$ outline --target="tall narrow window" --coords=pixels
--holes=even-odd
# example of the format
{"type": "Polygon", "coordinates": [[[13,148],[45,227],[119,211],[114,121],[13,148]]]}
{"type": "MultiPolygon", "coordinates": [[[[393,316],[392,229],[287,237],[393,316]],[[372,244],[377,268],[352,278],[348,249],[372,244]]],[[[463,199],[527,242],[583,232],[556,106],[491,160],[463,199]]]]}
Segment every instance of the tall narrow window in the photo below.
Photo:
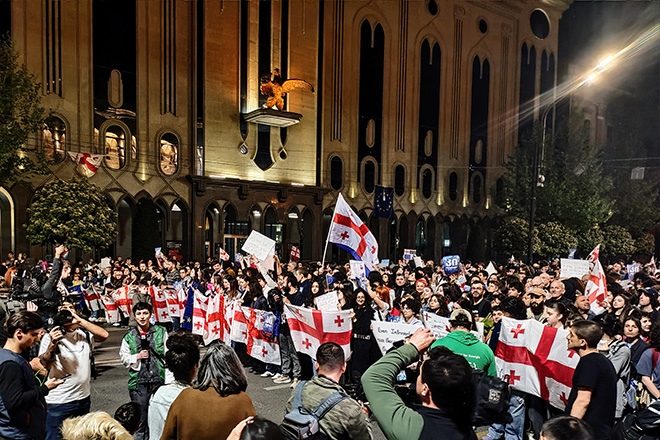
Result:
{"type": "Polygon", "coordinates": [[[174,175],[178,169],[179,157],[179,142],[177,137],[171,133],[166,133],[161,137],[159,146],[160,162],[160,167],[162,172],[167,175],[174,175]]]}
{"type": "Polygon", "coordinates": [[[450,200],[455,201],[457,200],[458,194],[458,181],[457,174],[453,171],[449,176],[449,196],[450,200]]]}
{"type": "Polygon", "coordinates": [[[370,194],[374,192],[375,186],[375,180],[376,172],[375,163],[371,160],[367,160],[364,165],[364,188],[366,192],[370,194]]]}
{"type": "Polygon", "coordinates": [[[105,133],[104,139],[105,151],[105,163],[108,168],[115,170],[119,170],[125,165],[126,159],[126,134],[122,128],[116,125],[109,126],[105,133]]]}
{"type": "Polygon", "coordinates": [[[343,185],[343,163],[340,157],[334,156],[330,162],[330,182],[332,189],[336,190],[340,190],[343,185]]]}
{"type": "Polygon", "coordinates": [[[405,191],[405,169],[403,165],[396,165],[394,172],[394,191],[397,196],[402,196],[405,191]]]}
{"type": "Polygon", "coordinates": [[[54,162],[58,162],[63,159],[66,149],[66,126],[63,120],[55,116],[49,116],[44,123],[42,131],[43,151],[47,160],[54,162]]]}
{"type": "Polygon", "coordinates": [[[425,199],[429,199],[432,195],[433,183],[433,173],[429,168],[425,168],[422,172],[421,181],[421,185],[422,195],[425,199]]]}

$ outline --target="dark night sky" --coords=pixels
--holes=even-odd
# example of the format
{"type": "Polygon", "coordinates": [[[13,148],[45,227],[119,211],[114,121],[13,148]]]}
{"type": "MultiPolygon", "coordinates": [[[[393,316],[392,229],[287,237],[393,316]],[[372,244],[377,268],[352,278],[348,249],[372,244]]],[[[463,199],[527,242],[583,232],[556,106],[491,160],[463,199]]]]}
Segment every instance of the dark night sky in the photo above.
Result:
{"type": "MultiPolygon", "coordinates": [[[[598,0],[600,1],[576,1],[564,13],[560,21],[559,38],[559,82],[566,80],[569,64],[574,65],[581,70],[597,64],[599,58],[606,54],[623,48],[643,32],[660,23],[660,1],[613,1],[598,0]]],[[[643,144],[643,153],[648,157],[660,157],[660,35],[639,54],[614,66],[610,71],[604,73],[594,86],[597,93],[606,98],[609,112],[608,117],[613,120],[607,121],[619,131],[618,139],[627,132],[638,134],[643,144]]]]}

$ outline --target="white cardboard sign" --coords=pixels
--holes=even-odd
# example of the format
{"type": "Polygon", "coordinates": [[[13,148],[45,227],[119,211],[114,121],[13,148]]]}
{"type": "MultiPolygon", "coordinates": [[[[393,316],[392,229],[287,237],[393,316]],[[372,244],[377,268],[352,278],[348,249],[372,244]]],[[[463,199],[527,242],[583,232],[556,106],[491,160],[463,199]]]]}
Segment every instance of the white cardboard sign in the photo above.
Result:
{"type": "Polygon", "coordinates": [[[566,279],[575,277],[580,279],[586,274],[590,274],[590,265],[588,260],[574,259],[566,259],[562,258],[560,261],[561,269],[561,279],[566,279]]]}
{"type": "Polygon", "coordinates": [[[382,353],[384,354],[392,347],[394,343],[402,340],[411,335],[418,328],[423,326],[421,325],[415,325],[396,322],[376,321],[372,321],[372,332],[382,353]]]}
{"type": "Polygon", "coordinates": [[[337,292],[333,290],[329,292],[322,295],[316,297],[314,300],[318,310],[325,311],[338,311],[338,299],[337,292]]]}
{"type": "Polygon", "coordinates": [[[275,241],[264,235],[258,232],[253,230],[242,247],[242,250],[247,253],[256,256],[259,260],[263,261],[274,251],[275,245],[275,241]]]}

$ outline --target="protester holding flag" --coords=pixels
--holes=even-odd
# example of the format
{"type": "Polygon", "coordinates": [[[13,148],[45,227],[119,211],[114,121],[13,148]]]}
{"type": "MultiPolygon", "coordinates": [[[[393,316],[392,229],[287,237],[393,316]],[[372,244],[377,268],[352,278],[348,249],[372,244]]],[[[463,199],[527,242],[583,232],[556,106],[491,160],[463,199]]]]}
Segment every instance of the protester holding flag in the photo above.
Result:
{"type": "Polygon", "coordinates": [[[372,305],[372,301],[368,294],[362,289],[358,289],[355,293],[352,320],[352,329],[350,371],[353,383],[359,384],[362,374],[377,360],[381,357],[381,354],[372,332],[371,327],[371,322],[374,318],[376,313],[372,305]]]}

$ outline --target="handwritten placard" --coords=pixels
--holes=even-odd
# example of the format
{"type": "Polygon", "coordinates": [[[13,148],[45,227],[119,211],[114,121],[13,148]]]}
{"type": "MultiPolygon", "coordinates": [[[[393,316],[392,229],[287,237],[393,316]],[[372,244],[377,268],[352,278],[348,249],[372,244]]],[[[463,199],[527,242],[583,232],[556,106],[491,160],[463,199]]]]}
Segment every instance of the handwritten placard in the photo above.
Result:
{"type": "Polygon", "coordinates": [[[253,255],[263,262],[274,250],[275,246],[275,241],[268,237],[258,232],[253,230],[243,245],[242,250],[247,253],[253,255]]]}
{"type": "Polygon", "coordinates": [[[581,278],[586,274],[590,273],[590,266],[588,260],[575,259],[566,259],[562,258],[560,261],[561,269],[561,278],[566,279],[575,277],[576,278],[581,278]]]}
{"type": "Polygon", "coordinates": [[[384,354],[392,347],[394,343],[402,340],[411,335],[418,328],[423,326],[421,324],[415,325],[395,322],[377,321],[372,321],[372,332],[382,353],[384,354]]]}
{"type": "Polygon", "coordinates": [[[356,279],[360,279],[365,277],[366,276],[366,272],[365,265],[363,261],[355,260],[349,260],[351,274],[352,278],[356,279]]]}
{"type": "Polygon", "coordinates": [[[315,304],[318,310],[325,311],[339,311],[338,304],[338,296],[336,291],[331,291],[327,293],[319,296],[314,299],[315,304]]]}

